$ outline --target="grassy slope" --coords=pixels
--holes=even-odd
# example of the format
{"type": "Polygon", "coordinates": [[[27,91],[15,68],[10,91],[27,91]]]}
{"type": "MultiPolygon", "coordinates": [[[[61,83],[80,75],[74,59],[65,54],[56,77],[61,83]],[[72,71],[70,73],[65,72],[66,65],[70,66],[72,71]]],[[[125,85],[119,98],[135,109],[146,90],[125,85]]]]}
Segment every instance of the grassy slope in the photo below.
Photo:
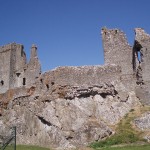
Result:
{"type": "Polygon", "coordinates": [[[117,147],[109,147],[103,148],[100,150],[150,150],[150,145],[141,145],[137,146],[131,146],[117,147]]]}
{"type": "MultiPolygon", "coordinates": [[[[143,106],[139,106],[130,110],[129,114],[128,114],[121,120],[116,129],[116,134],[115,134],[109,138],[103,141],[93,143],[89,146],[96,149],[104,147],[108,147],[113,145],[128,144],[130,145],[132,143],[146,142],[142,137],[142,136],[144,133],[139,131],[133,126],[131,122],[137,117],[141,115],[143,113],[147,111],[150,111],[150,107],[143,106]]],[[[117,150],[116,146],[114,149],[112,147],[112,150],[113,150],[116,149],[117,150]]],[[[108,148],[107,148],[108,150],[110,149],[108,148]]],[[[136,147],[135,149],[137,150],[136,147]]],[[[124,150],[123,148],[122,150],[124,150]]]]}

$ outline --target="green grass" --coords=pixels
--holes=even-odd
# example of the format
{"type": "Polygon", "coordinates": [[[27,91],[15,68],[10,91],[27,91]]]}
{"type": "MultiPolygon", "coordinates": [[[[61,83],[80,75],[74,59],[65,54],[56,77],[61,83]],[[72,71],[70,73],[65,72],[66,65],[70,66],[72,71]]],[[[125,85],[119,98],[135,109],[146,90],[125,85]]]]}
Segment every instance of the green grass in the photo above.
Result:
{"type": "MultiPolygon", "coordinates": [[[[27,145],[17,145],[16,150],[50,150],[50,149],[37,146],[27,145]]],[[[7,146],[5,150],[14,150],[14,147],[12,146],[8,146],[8,148],[7,146]]]]}
{"type": "MultiPolygon", "coordinates": [[[[132,126],[131,121],[139,115],[139,112],[144,113],[142,112],[147,111],[147,107],[145,110],[144,106],[141,110],[141,106],[139,110],[139,108],[135,110],[134,109],[130,109],[132,110],[121,120],[116,129],[116,133],[110,137],[102,141],[92,143],[90,146],[92,148],[96,149],[104,147],[107,147],[106,150],[108,149],[109,150],[108,146],[109,147],[113,145],[128,144],[130,145],[132,143],[145,142],[146,144],[146,140],[143,139],[141,135],[144,133],[139,131],[138,131],[132,126]]],[[[116,147],[113,149],[112,147],[111,150],[112,150],[117,149],[116,147]]],[[[123,149],[118,149],[119,150],[125,150],[123,149]]],[[[134,149],[138,150],[135,148],[134,148],[134,149]]]]}
{"type": "Polygon", "coordinates": [[[100,150],[150,150],[150,145],[142,145],[138,146],[131,146],[117,147],[109,147],[103,148],[100,150]]]}

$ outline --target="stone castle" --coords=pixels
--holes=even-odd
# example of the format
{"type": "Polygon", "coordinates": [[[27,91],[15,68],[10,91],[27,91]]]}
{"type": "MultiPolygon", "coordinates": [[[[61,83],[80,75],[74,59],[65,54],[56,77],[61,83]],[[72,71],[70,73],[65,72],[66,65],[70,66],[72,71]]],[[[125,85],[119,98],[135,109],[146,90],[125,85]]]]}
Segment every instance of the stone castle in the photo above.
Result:
{"type": "MultiPolygon", "coordinates": [[[[130,46],[127,41],[126,36],[121,30],[104,28],[101,30],[103,43],[105,63],[104,65],[73,67],[61,67],[42,73],[39,61],[37,55],[37,48],[33,45],[31,49],[31,57],[28,63],[26,61],[26,56],[22,45],[15,44],[15,43],[4,46],[0,48],[0,130],[0,143],[6,139],[1,138],[6,135],[8,127],[17,126],[17,144],[24,144],[37,145],[51,148],[66,149],[76,148],[82,146],[90,144],[92,142],[102,140],[112,135],[116,132],[116,126],[127,114],[138,108],[150,106],[150,35],[140,28],[135,28],[135,36],[134,45],[130,46]]],[[[140,131],[144,132],[143,138],[150,141],[150,109],[146,109],[144,114],[140,114],[136,120],[132,120],[132,124],[140,131]]]]}
{"type": "Polygon", "coordinates": [[[104,28],[103,30],[102,28],[102,33],[104,49],[105,61],[106,64],[115,64],[121,66],[122,74],[123,79],[124,77],[128,80],[128,84],[132,84],[133,82],[133,88],[134,88],[137,95],[144,103],[148,103],[150,104],[150,57],[150,35],[146,33],[143,29],[139,28],[135,28],[135,36],[134,45],[130,46],[127,41],[125,34],[123,32],[116,29],[112,30],[108,30],[104,28]]]}
{"type": "Polygon", "coordinates": [[[10,44],[0,47],[0,93],[3,93],[10,89],[12,89],[18,87],[26,86],[28,87],[35,83],[36,78],[38,78],[41,73],[41,68],[37,55],[37,47],[34,45],[32,45],[31,50],[31,57],[29,63],[27,63],[26,59],[26,55],[24,51],[23,45],[15,44],[17,43],[13,43],[11,44],[10,44]]]}
{"type": "MultiPolygon", "coordinates": [[[[106,28],[102,28],[102,36],[104,51],[105,64],[106,68],[113,64],[117,65],[112,67],[113,69],[110,77],[109,75],[110,81],[114,73],[115,76],[119,75],[117,67],[121,67],[121,76],[122,80],[129,90],[131,88],[137,90],[137,95],[141,97],[145,101],[150,98],[149,90],[150,88],[150,50],[150,37],[143,29],[139,28],[135,28],[135,41],[133,46],[130,46],[127,41],[126,36],[123,32],[117,29],[110,30],[106,28]]],[[[41,73],[41,67],[37,55],[37,47],[34,45],[32,45],[31,50],[31,58],[28,64],[26,60],[26,55],[24,51],[23,45],[13,43],[0,47],[0,93],[3,93],[10,89],[23,86],[28,87],[32,86],[39,77],[41,73]]],[[[109,69],[106,69],[105,76],[108,76],[109,69]]],[[[104,74],[103,70],[100,74],[102,74],[104,74]]],[[[102,75],[101,76],[102,80],[103,79],[102,75]]],[[[66,77],[70,75],[68,74],[66,77]]]]}

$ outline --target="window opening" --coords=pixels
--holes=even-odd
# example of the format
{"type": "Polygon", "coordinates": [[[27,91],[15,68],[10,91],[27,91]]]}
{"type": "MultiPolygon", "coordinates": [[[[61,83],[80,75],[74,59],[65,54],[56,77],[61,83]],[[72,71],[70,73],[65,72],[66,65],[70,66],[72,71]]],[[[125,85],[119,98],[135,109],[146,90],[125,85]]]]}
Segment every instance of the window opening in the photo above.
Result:
{"type": "Polygon", "coordinates": [[[54,85],[56,83],[52,82],[51,81],[51,85],[54,85]]]}
{"type": "Polygon", "coordinates": [[[23,78],[23,85],[26,85],[26,78],[23,78]]]}
{"type": "Polygon", "coordinates": [[[141,52],[139,50],[137,53],[138,61],[141,62],[141,52]]]}
{"type": "Polygon", "coordinates": [[[4,85],[4,81],[2,79],[1,82],[0,82],[2,86],[4,85]]]}
{"type": "Polygon", "coordinates": [[[47,83],[46,85],[47,89],[49,89],[49,85],[47,83]]]}
{"type": "Polygon", "coordinates": [[[17,77],[19,77],[21,73],[16,73],[17,77]]]}

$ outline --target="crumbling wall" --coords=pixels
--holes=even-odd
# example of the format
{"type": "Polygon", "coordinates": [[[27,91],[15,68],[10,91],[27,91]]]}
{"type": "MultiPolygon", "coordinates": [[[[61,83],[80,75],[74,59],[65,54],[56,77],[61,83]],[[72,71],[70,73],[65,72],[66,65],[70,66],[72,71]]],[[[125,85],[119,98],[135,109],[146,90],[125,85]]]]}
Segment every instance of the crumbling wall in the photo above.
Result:
{"type": "Polygon", "coordinates": [[[150,35],[147,34],[144,30],[140,28],[136,28],[135,31],[135,42],[134,46],[136,55],[138,52],[139,54],[140,55],[138,59],[139,63],[136,67],[138,68],[139,66],[139,64],[142,70],[142,77],[144,82],[150,82],[150,35]]]}
{"type": "Polygon", "coordinates": [[[32,45],[31,50],[31,55],[29,63],[28,62],[25,74],[25,78],[24,79],[26,83],[24,84],[28,87],[32,86],[35,82],[35,81],[39,76],[41,73],[41,67],[37,54],[37,47],[34,45],[32,45]]]}
{"type": "Polygon", "coordinates": [[[136,91],[137,95],[141,101],[142,102],[145,104],[150,104],[150,35],[149,35],[141,28],[136,28],[135,31],[135,40],[133,50],[134,70],[136,75],[137,81],[136,91]]]}
{"type": "Polygon", "coordinates": [[[10,45],[6,47],[0,47],[0,92],[2,93],[6,92],[9,88],[9,82],[10,68],[10,64],[11,50],[10,52],[11,45],[10,45]]]}
{"type": "Polygon", "coordinates": [[[121,68],[121,80],[124,86],[126,87],[123,93],[124,93],[131,90],[135,90],[136,80],[135,76],[134,75],[132,63],[133,58],[132,57],[132,48],[127,41],[126,35],[120,30],[116,29],[110,29],[104,28],[101,30],[102,36],[104,52],[104,56],[105,62],[106,65],[111,64],[119,65],[121,68]]]}
{"type": "Polygon", "coordinates": [[[114,65],[110,65],[106,66],[91,66],[73,67],[59,67],[46,73],[42,74],[36,83],[37,85],[35,86],[41,89],[39,89],[39,93],[42,92],[41,88],[43,90],[48,89],[55,86],[63,86],[67,85],[72,86],[80,86],[89,85],[87,86],[93,85],[97,85],[103,83],[109,82],[109,83],[113,82],[114,83],[121,79],[121,70],[120,66],[114,65]]]}
{"type": "Polygon", "coordinates": [[[39,76],[41,72],[41,68],[36,52],[37,48],[31,48],[31,58],[29,64],[27,64],[26,59],[26,55],[24,51],[23,45],[13,43],[5,46],[0,47],[0,87],[0,93],[3,93],[10,89],[12,89],[16,87],[29,86],[31,86],[39,76]]]}
{"type": "Polygon", "coordinates": [[[132,48],[128,43],[126,37],[126,35],[121,31],[117,29],[112,29],[103,28],[101,32],[102,32],[102,38],[103,42],[104,54],[105,64],[115,64],[121,66],[122,70],[122,74],[125,75],[129,75],[133,74],[132,63],[132,48]]]}

